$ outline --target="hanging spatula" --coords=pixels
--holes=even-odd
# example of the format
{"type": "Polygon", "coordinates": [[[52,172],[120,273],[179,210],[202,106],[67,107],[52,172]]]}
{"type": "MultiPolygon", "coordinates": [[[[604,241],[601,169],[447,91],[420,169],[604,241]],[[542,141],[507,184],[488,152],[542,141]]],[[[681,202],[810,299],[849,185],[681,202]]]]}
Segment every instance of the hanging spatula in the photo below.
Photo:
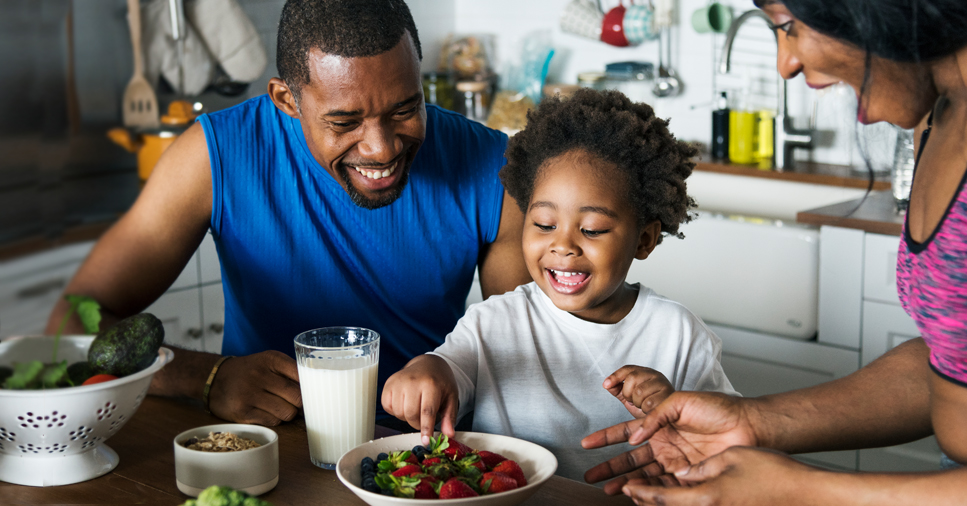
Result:
{"type": "Polygon", "coordinates": [[[153,89],[144,76],[144,67],[141,43],[141,14],[139,0],[128,0],[128,19],[130,28],[134,61],[134,73],[124,92],[122,106],[123,124],[128,127],[143,128],[157,128],[159,124],[159,116],[157,98],[153,89]]]}

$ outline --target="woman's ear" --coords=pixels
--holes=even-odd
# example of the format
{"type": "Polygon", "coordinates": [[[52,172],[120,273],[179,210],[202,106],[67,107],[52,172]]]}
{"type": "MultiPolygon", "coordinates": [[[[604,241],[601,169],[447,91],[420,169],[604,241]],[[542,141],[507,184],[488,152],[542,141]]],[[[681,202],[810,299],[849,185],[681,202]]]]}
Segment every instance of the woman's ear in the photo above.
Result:
{"type": "Polygon", "coordinates": [[[655,248],[661,235],[661,224],[660,220],[655,220],[642,227],[639,233],[639,242],[636,251],[635,258],[641,260],[646,259],[655,248]]]}
{"type": "Polygon", "coordinates": [[[955,60],[959,69],[960,73],[962,79],[964,84],[967,85],[967,45],[957,51],[955,54],[955,60]]]}

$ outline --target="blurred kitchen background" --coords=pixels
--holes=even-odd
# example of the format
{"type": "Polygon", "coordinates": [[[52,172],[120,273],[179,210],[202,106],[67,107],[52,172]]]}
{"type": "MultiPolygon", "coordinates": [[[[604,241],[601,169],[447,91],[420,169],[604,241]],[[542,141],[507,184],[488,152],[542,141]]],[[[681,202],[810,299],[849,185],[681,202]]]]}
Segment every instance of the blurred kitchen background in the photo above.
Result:
{"type": "MultiPolygon", "coordinates": [[[[817,92],[806,87],[801,75],[783,86],[775,69],[775,37],[747,0],[408,0],[423,46],[424,91],[428,100],[510,133],[522,127],[525,111],[547,95],[572,93],[576,86],[619,89],[635,100],[650,103],[679,139],[696,143],[704,153],[687,185],[699,206],[698,219],[682,227],[686,240],[667,240],[644,262],[635,262],[629,277],[687,305],[723,339],[723,365],[736,388],[745,395],[759,395],[809,386],[850,374],[891,348],[920,334],[897,300],[894,267],[912,163],[911,133],[886,125],[858,126],[854,91],[843,84],[817,92]],[[728,47],[730,69],[721,68],[728,47]],[[780,107],[783,92],[789,108],[780,107]]],[[[222,109],[265,92],[267,81],[275,75],[276,30],[283,0],[148,0],[140,2],[143,51],[151,99],[121,112],[135,70],[127,5],[138,0],[0,0],[0,337],[41,333],[52,305],[100,235],[133,203],[157,156],[198,113],[222,109]]],[[[219,263],[211,237],[207,237],[175,283],[149,310],[163,320],[168,344],[220,353],[224,308],[219,263]]],[[[933,438],[892,448],[805,455],[804,461],[838,469],[897,471],[937,469],[939,451],[933,438]]],[[[475,288],[466,303],[480,300],[475,288]]]]}
{"type": "MultiPolygon", "coordinates": [[[[0,202],[0,244],[37,235],[55,235],[66,227],[116,214],[137,193],[137,186],[118,186],[113,183],[129,178],[136,158],[104,137],[107,130],[122,125],[121,100],[133,69],[126,0],[0,0],[0,202]]],[[[708,145],[711,138],[711,114],[722,91],[728,92],[731,107],[776,111],[778,74],[774,71],[775,42],[763,19],[752,19],[739,30],[733,49],[732,68],[728,74],[717,73],[725,33],[697,33],[690,20],[694,11],[709,4],[704,0],[681,0],[673,5],[664,48],[681,85],[679,95],[659,98],[652,93],[658,68],[660,44],[652,38],[628,47],[618,47],[562,30],[562,18],[573,0],[410,0],[424,49],[423,71],[440,71],[441,54],[469,36],[481,43],[480,49],[495,77],[493,86],[477,93],[484,101],[484,121],[499,89],[524,66],[522,48],[532,47],[531,56],[553,48],[544,84],[576,85],[582,75],[584,85],[619,88],[634,99],[650,102],[661,117],[671,118],[671,129],[679,138],[708,145]],[[653,65],[645,78],[608,82],[595,75],[614,62],[642,62],[653,65]]],[[[166,79],[158,79],[159,58],[155,40],[170,34],[166,0],[142,2],[142,21],[149,80],[154,87],[162,114],[173,99],[185,99],[206,111],[218,110],[264,92],[269,78],[275,75],[276,28],[283,0],[235,0],[256,32],[266,58],[263,72],[248,83],[235,83],[217,68],[204,67],[204,78],[191,73],[199,68],[189,56],[185,72],[191,87],[201,80],[212,81],[201,93],[176,94],[166,79]]],[[[795,127],[808,128],[812,117],[815,131],[812,149],[795,151],[794,158],[861,168],[864,163],[856,139],[867,143],[874,169],[885,172],[891,165],[896,134],[890,126],[856,127],[854,92],[843,86],[820,93],[807,89],[801,76],[788,83],[789,114],[795,127]]],[[[453,107],[464,110],[464,92],[454,88],[457,78],[440,74],[441,86],[457,99],[453,107]]],[[[722,0],[735,17],[754,6],[748,0],[722,0]]],[[[585,0],[605,14],[622,4],[617,0],[585,0]]],[[[198,32],[189,26],[188,54],[197,54],[198,32]]],[[[176,55],[170,52],[163,57],[169,71],[176,55]]],[[[517,114],[515,109],[500,108],[499,114],[517,114]]],[[[505,118],[495,126],[514,122],[505,118]]]]}

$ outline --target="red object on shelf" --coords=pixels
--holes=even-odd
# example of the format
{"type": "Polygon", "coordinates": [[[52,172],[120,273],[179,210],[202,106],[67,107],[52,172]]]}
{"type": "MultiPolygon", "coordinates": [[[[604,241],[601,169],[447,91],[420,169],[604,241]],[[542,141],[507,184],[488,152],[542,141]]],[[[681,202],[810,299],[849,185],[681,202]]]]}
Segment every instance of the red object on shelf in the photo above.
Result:
{"type": "Polygon", "coordinates": [[[622,4],[613,8],[604,16],[603,20],[601,38],[602,41],[611,45],[622,47],[629,46],[629,43],[624,33],[623,21],[626,9],[622,4]]]}

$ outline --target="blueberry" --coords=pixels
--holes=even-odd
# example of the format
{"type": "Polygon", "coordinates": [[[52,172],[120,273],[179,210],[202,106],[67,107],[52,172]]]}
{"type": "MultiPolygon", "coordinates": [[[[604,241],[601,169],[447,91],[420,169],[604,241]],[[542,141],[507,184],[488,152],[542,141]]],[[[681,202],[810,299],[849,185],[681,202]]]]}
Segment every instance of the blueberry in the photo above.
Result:
{"type": "Polygon", "coordinates": [[[395,495],[392,489],[381,489],[381,493],[384,495],[391,496],[395,496],[395,495]]]}
{"type": "Polygon", "coordinates": [[[364,471],[362,474],[362,478],[364,481],[368,479],[375,479],[376,474],[375,471],[371,471],[367,472],[364,471]]]}
{"type": "Polygon", "coordinates": [[[361,464],[361,471],[364,475],[368,472],[375,472],[375,464],[371,462],[365,462],[361,464]]]}
{"type": "Polygon", "coordinates": [[[387,453],[380,453],[377,457],[376,461],[377,463],[384,460],[387,460],[389,457],[387,453]]]}
{"type": "Polygon", "coordinates": [[[426,448],[422,446],[418,445],[412,449],[412,453],[417,456],[418,459],[422,461],[427,452],[426,448]]]}
{"type": "Polygon", "coordinates": [[[375,465],[375,463],[372,458],[371,458],[367,456],[361,460],[361,464],[362,466],[371,465],[369,466],[375,465]]]}
{"type": "Polygon", "coordinates": [[[378,493],[379,492],[379,488],[374,478],[372,477],[368,477],[363,479],[362,486],[365,490],[378,493]]]}

